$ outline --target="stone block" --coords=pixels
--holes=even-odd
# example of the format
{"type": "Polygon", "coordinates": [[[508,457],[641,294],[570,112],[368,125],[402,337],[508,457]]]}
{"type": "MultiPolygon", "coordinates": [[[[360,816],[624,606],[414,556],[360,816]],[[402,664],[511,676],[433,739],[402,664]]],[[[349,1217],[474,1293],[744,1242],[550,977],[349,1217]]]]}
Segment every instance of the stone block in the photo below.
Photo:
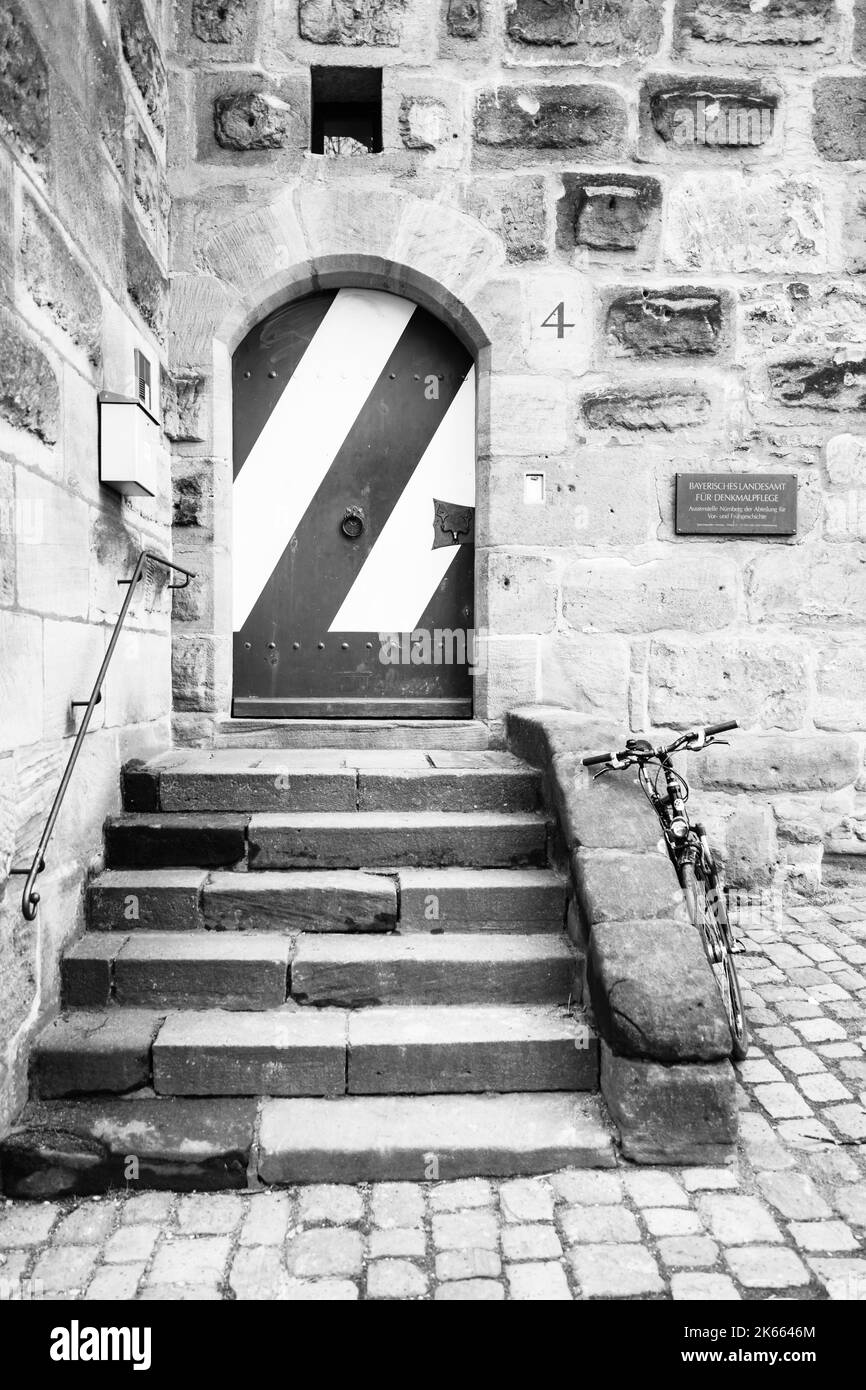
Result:
{"type": "Polygon", "coordinates": [[[155,814],[143,815],[130,813],[109,817],[105,825],[106,863],[112,868],[156,869],[194,866],[204,868],[230,867],[245,860],[247,817],[216,812],[208,815],[180,814],[155,814]]]}
{"type": "Polygon", "coordinates": [[[476,619],[495,636],[548,632],[555,626],[557,613],[557,568],[548,557],[522,553],[510,553],[498,551],[482,551],[479,557],[482,582],[483,606],[476,619]]]}
{"type": "Polygon", "coordinates": [[[22,217],[21,256],[24,283],[31,297],[70,338],[85,352],[92,363],[98,365],[101,355],[102,307],[97,287],[89,271],[71,250],[55,225],[29,197],[25,197],[22,217]]]}
{"type": "Polygon", "coordinates": [[[860,548],[855,545],[836,545],[828,547],[813,547],[805,554],[791,548],[774,549],[759,556],[746,571],[746,591],[749,614],[752,621],[827,623],[842,623],[858,620],[866,607],[866,568],[861,564],[860,548]]]}
{"type": "Polygon", "coordinates": [[[253,1012],[279,1008],[285,1003],[291,942],[272,933],[261,936],[243,933],[135,933],[120,947],[114,962],[114,991],[117,1002],[123,1005],[198,1009],[211,1007],[253,1012]]]}
{"type": "Polygon", "coordinates": [[[98,1092],[127,1092],[151,1084],[151,1045],[161,1023],[161,1018],[146,1011],[121,1011],[95,1012],[88,1009],[74,1012],[52,1022],[35,1043],[31,1066],[32,1095],[36,1098],[47,1099],[98,1092]]]}
{"type": "Polygon", "coordinates": [[[562,173],[563,196],[557,201],[557,247],[569,253],[575,249],[616,253],[638,251],[648,253],[659,227],[662,201],[661,187],[657,179],[632,175],[621,175],[562,173]]]}
{"type": "Polygon", "coordinates": [[[758,12],[748,0],[680,0],[676,7],[674,25],[674,53],[691,60],[715,59],[719,48],[730,51],[733,62],[782,63],[801,65],[834,50],[837,37],[838,15],[834,0],[770,0],[758,12]]]}
{"type": "Polygon", "coordinates": [[[120,0],[120,28],[122,51],[134,80],[144,100],[146,108],[156,129],[161,135],[165,133],[167,108],[167,84],[165,68],[159,46],[151,30],[144,0],[120,0]]]}
{"type": "Polygon", "coordinates": [[[737,617],[738,570],[734,562],[721,557],[707,556],[696,562],[691,557],[637,564],[618,559],[570,561],[563,573],[562,609],[565,622],[580,632],[629,632],[646,633],[663,629],[682,629],[693,632],[729,626],[737,617]]]}
{"type": "Polygon", "coordinates": [[[850,412],[866,410],[866,357],[842,358],[837,357],[821,359],[800,357],[767,365],[771,394],[785,406],[850,412]]]}
{"type": "Polygon", "coordinates": [[[505,241],[507,261],[519,264],[545,258],[547,234],[546,226],[545,185],[541,176],[518,176],[507,179],[472,179],[466,191],[466,210],[505,241]]]}
{"type": "Polygon", "coordinates": [[[448,0],[446,16],[446,22],[448,33],[454,37],[462,39],[476,39],[481,32],[483,19],[481,0],[448,0]]]}
{"type": "Polygon", "coordinates": [[[788,641],[760,636],[731,636],[694,639],[653,639],[649,651],[650,718],[658,726],[690,727],[737,718],[744,727],[756,726],[797,729],[804,724],[809,703],[806,650],[788,641]]]}
{"type": "Polygon", "coordinates": [[[88,103],[95,116],[101,138],[112,162],[121,175],[125,174],[126,160],[124,137],[126,117],[126,103],[123,86],[115,56],[114,46],[106,41],[99,15],[89,6],[86,15],[87,41],[85,81],[87,85],[88,103]]]}
{"type": "Polygon", "coordinates": [[[563,382],[552,378],[537,377],[497,376],[491,380],[491,427],[490,452],[494,454],[528,455],[562,453],[568,445],[566,388],[563,382]]]}
{"type": "Polygon", "coordinates": [[[728,886],[745,888],[768,887],[773,883],[779,861],[779,853],[776,835],[776,821],[772,808],[766,805],[753,804],[745,797],[740,797],[727,825],[724,863],[725,881],[728,886]]]}
{"type": "MultiPolygon", "coordinates": [[[[105,652],[105,630],[100,626],[75,622],[61,622],[46,620],[44,624],[44,735],[48,738],[66,738],[77,732],[83,711],[73,711],[71,702],[88,699],[105,652]]],[[[104,722],[104,701],[94,709],[90,727],[97,730],[104,722]]]]}
{"type": "Polygon", "coordinates": [[[701,941],[691,923],[642,921],[596,924],[591,932],[587,965],[587,977],[596,1026],[602,1038],[617,1055],[666,1063],[709,1062],[729,1056],[731,1045],[730,1030],[701,941]]]}
{"type": "Polygon", "coordinates": [[[14,469],[10,460],[0,460],[0,607],[10,607],[14,605],[15,599],[16,567],[16,539],[20,519],[16,514],[14,492],[14,469]]]}
{"type": "Polygon", "coordinates": [[[293,115],[291,107],[277,96],[258,91],[228,93],[216,98],[214,105],[214,132],[217,143],[223,148],[238,151],[282,149],[291,143],[293,115]]]}
{"type": "Polygon", "coordinates": [[[605,62],[646,57],[658,51],[662,33],[662,15],[657,5],[648,0],[591,0],[577,7],[569,0],[517,0],[508,11],[507,32],[514,44],[552,48],[563,51],[556,61],[584,62],[588,61],[605,62]]]}
{"type": "MultiPolygon", "coordinates": [[[[661,841],[660,825],[640,786],[635,771],[597,779],[582,764],[582,755],[595,750],[595,743],[590,748],[584,733],[579,740],[579,751],[556,753],[548,769],[565,846],[570,851],[577,848],[627,849],[648,852],[657,849],[661,841]]],[[[621,737],[613,741],[620,747],[625,740],[621,737]]]]}
{"type": "Polygon", "coordinates": [[[406,95],[401,102],[398,120],[398,126],[402,143],[408,149],[427,151],[437,150],[451,136],[451,121],[448,106],[443,102],[431,96],[420,96],[406,95]]]}
{"type": "Polygon", "coordinates": [[[678,912],[684,912],[684,903],[673,867],[665,851],[642,853],[610,849],[578,849],[571,854],[572,871],[582,912],[591,927],[603,922],[641,921],[654,918],[671,919],[678,912]]]}
{"type": "Polygon", "coordinates": [[[863,693],[866,688],[866,652],[859,638],[854,640],[837,640],[818,643],[815,654],[815,701],[813,709],[813,719],[817,728],[847,732],[863,731],[866,720],[863,703],[863,693]]]}
{"type": "Polygon", "coordinates": [[[0,12],[0,122],[11,138],[13,145],[45,172],[49,157],[50,121],[48,68],[43,54],[18,0],[10,0],[0,12]]]}
{"type": "Polygon", "coordinates": [[[239,43],[244,39],[251,24],[256,6],[249,0],[192,0],[191,20],[192,32],[202,42],[222,45],[239,43]]]}
{"type": "Polygon", "coordinates": [[[603,1045],[601,1067],[602,1092],[619,1132],[623,1156],[635,1163],[697,1166],[725,1164],[733,1155],[737,1134],[734,1068],[726,1061],[665,1066],[655,1062],[622,1058],[603,1045]]]}
{"type": "Polygon", "coordinates": [[[820,353],[826,352],[828,343],[843,345],[866,342],[866,289],[853,281],[811,284],[797,278],[740,287],[740,301],[742,308],[742,324],[746,340],[750,346],[820,353]]]}
{"type": "Polygon", "coordinates": [[[0,416],[15,428],[27,430],[47,444],[54,444],[59,436],[60,392],[54,369],[43,351],[8,309],[0,304],[0,333],[4,346],[0,359],[0,416]]]}
{"type": "Polygon", "coordinates": [[[145,633],[126,627],[121,633],[115,655],[104,685],[105,721],[108,726],[141,724],[159,719],[170,711],[169,642],[167,634],[145,633]]]}
{"type": "Polygon", "coordinates": [[[813,791],[839,789],[856,783],[861,770],[861,757],[858,744],[854,738],[837,735],[764,736],[735,734],[729,746],[718,745],[707,749],[693,765],[702,786],[713,790],[730,791],[813,791]]]}
{"type": "Polygon", "coordinates": [[[819,78],[815,85],[813,95],[813,136],[818,151],[826,158],[833,161],[861,160],[866,158],[866,76],[833,76],[819,78]]]}
{"type": "Polygon", "coordinates": [[[38,617],[5,610],[0,610],[0,749],[11,750],[34,743],[41,738],[43,727],[43,639],[42,622],[38,617]],[[22,692],[27,692],[26,698],[22,698],[22,692]]]}
{"type": "Polygon", "coordinates": [[[647,288],[605,292],[604,329],[608,355],[617,358],[647,358],[716,354],[726,347],[730,309],[729,298],[717,292],[683,285],[655,291],[647,288]]]}
{"type": "Polygon", "coordinates": [[[852,488],[866,488],[866,436],[843,433],[834,436],[827,441],[825,452],[827,472],[831,483],[836,486],[852,488]]]}
{"type": "Polygon", "coordinates": [[[52,146],[54,210],[65,231],[83,248],[103,284],[116,298],[123,288],[123,197],[116,173],[102,156],[96,115],[85,114],[63,86],[56,81],[52,86],[52,146]]]}
{"type": "Polygon", "coordinates": [[[38,540],[29,529],[23,529],[18,536],[16,562],[19,604],[40,612],[81,618],[87,614],[89,599],[89,558],[90,538],[89,509],[86,504],[55,484],[19,469],[17,493],[18,507],[25,506],[38,525],[38,540]]]}
{"type": "Polygon", "coordinates": [[[629,664],[628,644],[625,639],[557,633],[541,641],[540,698],[547,703],[563,705],[583,715],[599,715],[614,721],[626,719],[629,664]]]}
{"type": "Polygon", "coordinates": [[[166,239],[170,199],[164,173],[164,165],[154,152],[149,138],[141,128],[137,126],[132,146],[132,170],[133,192],[146,222],[155,234],[160,243],[166,239]]]}
{"type": "Polygon", "coordinates": [[[216,639],[205,634],[185,634],[177,633],[173,635],[172,650],[172,679],[174,706],[179,710],[195,710],[204,711],[216,709],[216,666],[217,656],[216,639]]]}
{"type": "Polygon", "coordinates": [[[653,76],[642,86],[640,102],[641,143],[646,154],[687,155],[693,158],[695,150],[705,157],[712,152],[727,158],[734,154],[738,159],[771,143],[777,123],[778,93],[761,80],[726,77],[723,81],[703,77],[676,76],[653,76]]]}
{"type": "MultiPolygon", "coordinates": [[[[163,429],[167,437],[174,442],[202,442],[206,437],[206,423],[202,417],[207,398],[205,380],[201,375],[192,373],[169,373],[163,369],[161,373],[161,396],[163,429]]],[[[211,476],[212,470],[209,465],[196,464],[195,468],[187,467],[188,471],[179,479],[173,478],[175,502],[174,525],[201,525],[200,520],[191,519],[199,516],[201,511],[201,489],[195,486],[211,476]]],[[[207,490],[212,505],[212,480],[207,490]]]]}
{"type": "Polygon", "coordinates": [[[509,708],[535,701],[538,695],[538,642],[534,637],[501,638],[487,637],[481,645],[485,667],[475,680],[476,706],[480,717],[490,720],[501,719],[509,708]]]}
{"type": "Polygon", "coordinates": [[[278,871],[252,874],[215,873],[211,875],[203,894],[205,924],[212,930],[295,930],[311,932],[386,931],[395,928],[397,917],[397,898],[394,880],[388,876],[351,872],[296,871],[289,875],[278,871]]]}
{"type": "Polygon", "coordinates": [[[704,391],[672,384],[668,389],[648,386],[614,388],[592,393],[584,397],[581,403],[583,417],[590,428],[601,431],[620,430],[628,432],[636,431],[657,431],[671,433],[701,425],[709,418],[711,406],[710,398],[704,391]]]}
{"type": "Polygon", "coordinates": [[[626,108],[623,99],[613,88],[592,85],[552,86],[502,87],[478,94],[474,119],[474,139],[483,151],[516,152],[570,151],[589,161],[622,158],[626,152],[628,133],[626,108]]]}
{"type": "Polygon", "coordinates": [[[339,1011],[236,1013],[215,1009],[196,1012],[182,1010],[168,1016],[153,1047],[154,1090],[161,1095],[266,1095],[275,1096],[342,1095],[346,1087],[346,1021],[339,1011]]]}
{"type": "Polygon", "coordinates": [[[407,0],[357,0],[349,6],[338,0],[299,0],[299,31],[302,38],[314,43],[355,47],[362,46],[396,47],[400,44],[407,0]]]}
{"type": "Polygon", "coordinates": [[[207,876],[204,870],[176,869],[103,872],[87,888],[87,920],[91,933],[113,933],[135,929],[147,931],[192,931],[204,926],[201,904],[202,892],[207,876]]]}
{"type": "Polygon", "coordinates": [[[124,209],[123,224],[123,246],[126,288],[133,303],[138,310],[144,322],[160,343],[164,342],[166,337],[168,306],[168,281],[153,253],[139,230],[134,218],[128,209],[124,209]]]}
{"type": "Polygon", "coordinates": [[[712,172],[696,171],[685,173],[673,181],[669,192],[664,251],[668,265],[677,272],[716,271],[726,274],[753,271],[818,273],[826,268],[827,250],[823,195],[819,183],[801,175],[775,172],[755,174],[746,181],[737,171],[718,169],[712,172]]]}

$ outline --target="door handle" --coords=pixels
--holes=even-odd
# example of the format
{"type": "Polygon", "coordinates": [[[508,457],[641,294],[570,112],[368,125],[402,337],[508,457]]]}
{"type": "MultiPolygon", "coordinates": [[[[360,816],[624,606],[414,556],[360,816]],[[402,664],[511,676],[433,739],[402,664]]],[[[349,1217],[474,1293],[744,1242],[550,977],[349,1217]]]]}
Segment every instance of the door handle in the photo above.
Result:
{"type": "Polygon", "coordinates": [[[341,533],[350,540],[358,539],[365,529],[365,515],[361,508],[355,505],[347,507],[340,524],[341,533]]]}

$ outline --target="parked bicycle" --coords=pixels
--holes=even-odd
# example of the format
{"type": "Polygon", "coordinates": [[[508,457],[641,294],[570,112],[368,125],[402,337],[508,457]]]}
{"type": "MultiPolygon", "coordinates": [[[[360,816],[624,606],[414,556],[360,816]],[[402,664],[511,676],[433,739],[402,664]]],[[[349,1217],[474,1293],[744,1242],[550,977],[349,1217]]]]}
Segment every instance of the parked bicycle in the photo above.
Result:
{"type": "Polygon", "coordinates": [[[673,767],[672,756],[681,751],[697,752],[722,740],[716,736],[738,728],[737,720],[688,731],[669,744],[654,748],[650,742],[640,739],[629,740],[623,752],[597,754],[583,758],[584,766],[603,765],[598,776],[636,766],[641,787],[660,820],[667,848],[682,888],[690,918],[699,933],[723,1003],[731,1033],[733,1058],[741,1061],[748,1054],[749,1036],[733,955],[740,950],[729,922],[723,885],[703,824],[690,822],[686,806],[690,789],[684,777],[673,767]]]}

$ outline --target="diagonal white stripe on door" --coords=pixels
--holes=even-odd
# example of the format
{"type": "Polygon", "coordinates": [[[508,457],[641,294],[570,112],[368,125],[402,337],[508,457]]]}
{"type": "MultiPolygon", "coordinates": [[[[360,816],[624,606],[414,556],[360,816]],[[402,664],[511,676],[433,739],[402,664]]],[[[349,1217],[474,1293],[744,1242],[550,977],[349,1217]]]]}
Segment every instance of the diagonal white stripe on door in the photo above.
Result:
{"type": "Polygon", "coordinates": [[[404,331],[416,306],[401,298],[378,291],[340,289],[249,454],[233,486],[233,630],[242,628],[404,331]]]}
{"type": "Polygon", "coordinates": [[[457,546],[432,549],[435,499],[470,507],[475,505],[475,375],[473,367],[459,390],[388,519],[362,569],[331,624],[330,632],[413,632],[458,552],[457,546]]]}

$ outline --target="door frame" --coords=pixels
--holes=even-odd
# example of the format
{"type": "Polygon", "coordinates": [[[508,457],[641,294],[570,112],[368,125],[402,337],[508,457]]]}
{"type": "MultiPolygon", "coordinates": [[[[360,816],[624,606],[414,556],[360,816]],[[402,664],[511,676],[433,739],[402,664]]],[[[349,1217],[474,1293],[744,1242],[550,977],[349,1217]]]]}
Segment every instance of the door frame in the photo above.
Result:
{"type": "MultiPolygon", "coordinates": [[[[287,271],[281,287],[262,297],[253,310],[232,315],[224,333],[214,339],[214,375],[215,437],[220,418],[226,442],[228,510],[224,534],[228,543],[226,585],[228,594],[227,671],[224,675],[226,716],[250,722],[257,718],[285,722],[312,718],[363,719],[372,723],[397,719],[435,721],[482,718],[487,682],[486,661],[472,677],[472,712],[459,714],[440,706],[435,714],[408,711],[402,714],[385,704],[377,713],[350,714],[328,708],[330,702],[310,698],[298,703],[295,712],[275,711],[263,700],[261,711],[250,709],[241,716],[234,716],[233,627],[231,617],[232,564],[230,511],[233,476],[233,419],[232,364],[235,351],[249,332],[274,310],[323,290],[346,288],[371,289],[392,293],[416,304],[441,321],[471,354],[475,369],[475,437],[476,537],[486,534],[486,509],[482,520],[480,503],[487,490],[481,487],[482,441],[489,439],[489,399],[490,341],[472,313],[448,290],[412,268],[390,264],[385,272],[377,257],[332,256],[311,275],[308,266],[298,267],[296,276],[287,271]]],[[[474,621],[477,633],[480,619],[486,612],[485,594],[480,590],[482,572],[488,568],[478,563],[477,552],[474,565],[474,621]]]]}

